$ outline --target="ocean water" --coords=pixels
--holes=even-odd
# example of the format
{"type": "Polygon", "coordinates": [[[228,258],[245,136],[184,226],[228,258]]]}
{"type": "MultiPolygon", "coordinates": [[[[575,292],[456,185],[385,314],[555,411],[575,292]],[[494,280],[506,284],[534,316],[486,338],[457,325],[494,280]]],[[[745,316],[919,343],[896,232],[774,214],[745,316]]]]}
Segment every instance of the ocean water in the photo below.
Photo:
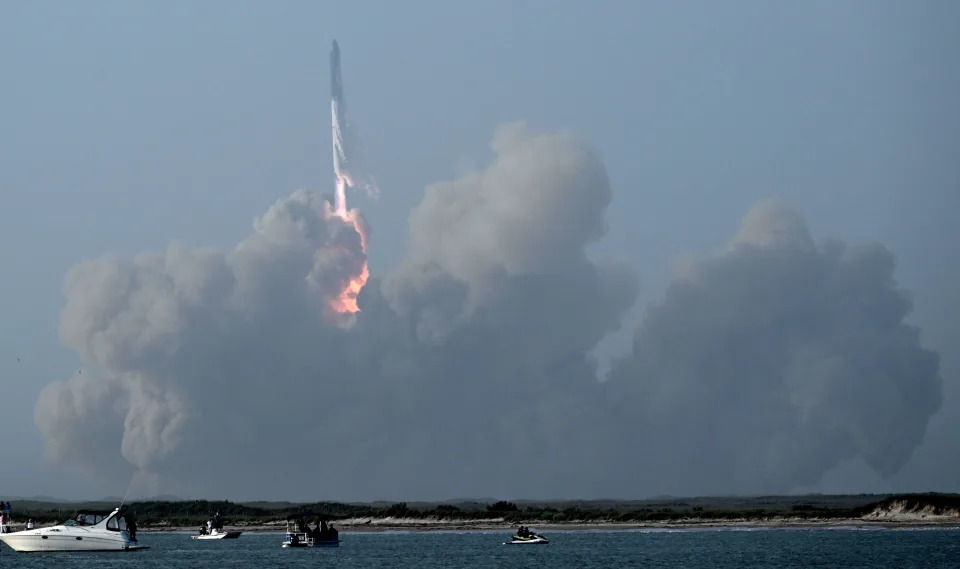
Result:
{"type": "Polygon", "coordinates": [[[550,545],[530,546],[503,545],[509,531],[341,533],[341,547],[328,549],[281,549],[282,533],[245,533],[238,540],[193,541],[187,533],[140,533],[140,542],[152,549],[131,553],[62,553],[18,554],[0,543],[0,568],[94,567],[101,568],[146,568],[155,569],[206,567],[229,568],[394,568],[442,569],[465,568],[557,569],[620,568],[960,568],[960,528],[928,529],[831,528],[827,529],[770,529],[559,531],[544,532],[551,541],[550,545]]]}

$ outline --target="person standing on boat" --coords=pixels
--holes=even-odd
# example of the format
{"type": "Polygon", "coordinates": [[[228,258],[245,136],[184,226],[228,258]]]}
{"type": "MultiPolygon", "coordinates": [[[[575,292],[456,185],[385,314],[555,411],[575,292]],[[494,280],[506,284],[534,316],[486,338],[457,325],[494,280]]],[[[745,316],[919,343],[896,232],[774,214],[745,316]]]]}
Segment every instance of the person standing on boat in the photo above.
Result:
{"type": "Polygon", "coordinates": [[[27,526],[26,524],[26,529],[31,530],[29,529],[34,529],[34,523],[32,519],[28,519],[27,526]]]}

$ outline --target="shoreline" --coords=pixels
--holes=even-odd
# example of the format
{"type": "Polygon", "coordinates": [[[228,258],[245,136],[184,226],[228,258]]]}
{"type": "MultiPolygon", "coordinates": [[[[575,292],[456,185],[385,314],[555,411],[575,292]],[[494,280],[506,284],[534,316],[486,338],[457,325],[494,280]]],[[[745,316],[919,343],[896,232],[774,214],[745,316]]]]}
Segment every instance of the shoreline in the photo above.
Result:
{"type": "MultiPolygon", "coordinates": [[[[818,529],[834,527],[839,528],[849,527],[887,529],[931,528],[960,528],[960,517],[946,516],[941,518],[907,519],[900,520],[851,518],[847,519],[766,519],[748,520],[744,519],[704,520],[693,519],[664,522],[620,522],[602,521],[598,522],[580,521],[539,523],[535,520],[518,522],[445,520],[439,521],[411,520],[407,521],[389,520],[373,520],[358,523],[351,520],[331,523],[343,533],[352,533],[458,531],[511,531],[522,524],[538,531],[591,531],[647,530],[744,529],[818,529]]],[[[285,522],[275,523],[229,524],[226,529],[241,531],[245,533],[284,533],[285,522]]],[[[146,526],[138,528],[140,533],[196,533],[198,526],[146,526]]]]}

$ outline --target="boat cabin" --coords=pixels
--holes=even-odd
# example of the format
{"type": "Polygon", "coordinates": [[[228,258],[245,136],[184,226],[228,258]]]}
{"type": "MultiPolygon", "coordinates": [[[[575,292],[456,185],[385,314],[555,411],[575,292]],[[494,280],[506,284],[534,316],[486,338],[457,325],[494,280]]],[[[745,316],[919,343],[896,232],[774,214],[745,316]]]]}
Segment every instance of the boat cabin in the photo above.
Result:
{"type": "Polygon", "coordinates": [[[327,524],[324,516],[299,513],[287,516],[286,524],[286,536],[285,543],[291,547],[312,547],[320,545],[334,545],[339,543],[338,531],[327,524]],[[315,519],[315,527],[311,528],[308,521],[311,518],[315,519]]]}
{"type": "Polygon", "coordinates": [[[130,512],[121,513],[119,508],[112,511],[100,510],[78,510],[75,518],[63,522],[62,526],[101,526],[110,531],[127,531],[131,539],[135,541],[136,527],[136,523],[134,515],[130,512]]]}

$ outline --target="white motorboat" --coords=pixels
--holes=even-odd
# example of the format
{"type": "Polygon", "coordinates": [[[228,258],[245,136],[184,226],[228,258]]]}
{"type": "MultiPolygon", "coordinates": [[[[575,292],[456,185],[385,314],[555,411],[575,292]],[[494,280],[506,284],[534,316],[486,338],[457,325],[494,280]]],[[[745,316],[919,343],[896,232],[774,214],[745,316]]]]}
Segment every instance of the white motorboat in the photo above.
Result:
{"type": "Polygon", "coordinates": [[[53,526],[0,534],[0,540],[18,552],[95,551],[135,551],[149,548],[137,543],[135,517],[128,513],[121,513],[118,507],[111,512],[103,511],[81,510],[75,519],[65,521],[61,524],[53,526]]]}
{"type": "Polygon", "coordinates": [[[209,539],[236,539],[241,535],[242,531],[223,531],[223,521],[218,511],[209,521],[208,519],[206,526],[201,527],[198,535],[190,536],[194,539],[208,540],[209,539]]]}
{"type": "Polygon", "coordinates": [[[327,525],[325,521],[317,523],[317,527],[311,529],[306,521],[305,515],[301,514],[288,515],[285,538],[280,547],[284,548],[323,547],[339,547],[339,541],[338,530],[327,525]]]}

